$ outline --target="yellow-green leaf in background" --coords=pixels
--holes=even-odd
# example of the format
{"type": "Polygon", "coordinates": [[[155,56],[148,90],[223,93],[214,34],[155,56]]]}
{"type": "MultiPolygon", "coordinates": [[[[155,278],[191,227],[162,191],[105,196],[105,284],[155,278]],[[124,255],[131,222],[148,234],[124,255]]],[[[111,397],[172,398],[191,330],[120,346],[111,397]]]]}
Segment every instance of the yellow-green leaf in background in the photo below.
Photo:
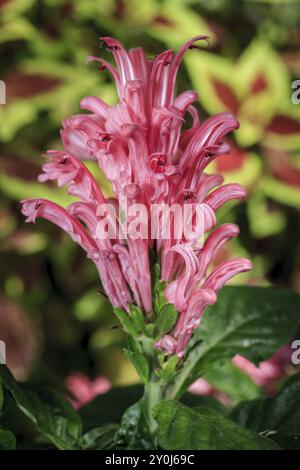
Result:
{"type": "Polygon", "coordinates": [[[255,39],[243,53],[237,61],[204,51],[197,52],[193,55],[186,55],[185,60],[193,85],[199,93],[199,101],[210,114],[225,111],[234,113],[240,123],[240,128],[235,134],[237,141],[241,146],[248,147],[262,140],[266,127],[283,101],[290,101],[290,82],[287,70],[279,56],[268,43],[260,39],[255,39]]]}
{"type": "Polygon", "coordinates": [[[274,179],[270,177],[266,177],[261,179],[260,186],[261,190],[269,197],[275,201],[284,204],[289,205],[298,209],[300,208],[300,188],[294,187],[274,179]]]}
{"type": "Polygon", "coordinates": [[[177,49],[186,41],[197,35],[205,35],[209,36],[211,44],[215,43],[216,38],[214,33],[205,20],[199,14],[177,2],[166,0],[162,2],[157,2],[158,7],[155,16],[153,17],[146,30],[151,36],[163,42],[169,47],[177,49]]]}
{"type": "Polygon", "coordinates": [[[266,198],[262,191],[255,191],[253,195],[248,199],[247,206],[247,211],[250,228],[253,235],[257,238],[263,238],[274,235],[278,234],[283,231],[286,225],[286,218],[283,212],[279,210],[272,209],[272,212],[268,207],[268,203],[266,198]]]}

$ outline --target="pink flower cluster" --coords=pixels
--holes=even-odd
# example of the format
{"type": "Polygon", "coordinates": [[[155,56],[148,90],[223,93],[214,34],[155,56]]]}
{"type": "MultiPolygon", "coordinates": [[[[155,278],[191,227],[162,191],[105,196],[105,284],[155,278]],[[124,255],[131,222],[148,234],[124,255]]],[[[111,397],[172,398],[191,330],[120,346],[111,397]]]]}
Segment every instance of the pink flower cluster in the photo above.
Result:
{"type": "Polygon", "coordinates": [[[67,185],[69,193],[79,199],[66,209],[44,199],[24,200],[22,210],[27,222],[34,222],[37,217],[43,217],[55,223],[68,233],[86,252],[96,265],[104,288],[113,306],[128,310],[129,303],[134,303],[142,308],[150,321],[152,308],[152,297],[149,249],[161,254],[161,279],[168,284],[165,293],[167,300],[174,304],[179,313],[179,318],[174,330],[160,340],[157,346],[167,353],[182,356],[194,329],[198,326],[205,308],[216,301],[217,293],[228,280],[240,272],[251,269],[251,264],[247,259],[239,258],[222,263],[208,275],[207,271],[218,249],[229,239],[238,236],[239,228],[232,224],[221,225],[207,237],[203,246],[196,240],[176,239],[173,232],[168,240],[163,239],[158,232],[156,239],[136,239],[129,234],[126,240],[114,239],[99,240],[95,230],[100,219],[98,208],[107,201],[93,176],[81,161],[87,159],[95,160],[112,185],[115,195],[112,202],[117,208],[121,196],[126,196],[130,204],[140,203],[149,207],[153,204],[190,204],[201,203],[204,210],[204,233],[209,232],[216,224],[216,211],[228,200],[245,198],[245,189],[237,184],[223,184],[223,176],[204,173],[207,166],[216,157],[229,153],[228,145],[221,142],[224,136],[238,127],[236,119],[230,113],[221,113],[201,123],[195,106],[197,95],[195,91],[186,91],[175,97],[175,84],[178,70],[187,49],[198,48],[194,43],[207,37],[197,36],[183,45],[176,55],[170,50],[164,51],[153,59],[146,59],[142,49],[138,48],[127,51],[117,40],[106,37],[101,38],[103,44],[114,56],[116,68],[101,58],[91,57],[87,60],[98,61],[103,69],[107,69],[115,80],[120,102],[114,106],[109,106],[98,97],[89,96],[82,99],[81,107],[89,113],[72,116],[63,122],[62,137],[64,151],[48,151],[46,155],[49,161],[44,166],[40,181],[56,180],[59,186],[67,185]],[[189,114],[192,124],[188,129],[183,128],[189,114]]]}
{"type": "Polygon", "coordinates": [[[67,377],[65,385],[67,390],[71,395],[69,399],[72,405],[76,409],[78,409],[92,401],[96,397],[103,394],[107,393],[111,389],[111,384],[109,380],[104,376],[100,376],[92,380],[85,375],[79,372],[75,372],[67,377]]]}
{"type": "Polygon", "coordinates": [[[265,392],[269,395],[275,394],[277,390],[276,386],[276,382],[280,379],[285,376],[289,366],[291,369],[291,359],[293,351],[289,345],[282,347],[267,360],[263,361],[257,366],[241,355],[236,355],[232,361],[236,366],[244,372],[259,386],[263,388],[265,392]]]}
{"type": "MultiPolygon", "coordinates": [[[[289,369],[293,370],[291,366],[291,357],[293,351],[289,345],[287,345],[282,347],[278,350],[268,359],[259,363],[257,366],[246,358],[240,355],[236,355],[232,360],[233,364],[246,374],[257,385],[263,389],[266,394],[270,396],[275,395],[278,390],[278,382],[289,375],[289,369]]],[[[206,395],[211,396],[222,402],[224,405],[228,406],[232,405],[232,401],[228,395],[219,390],[202,378],[195,381],[189,388],[189,392],[190,392],[196,395],[206,395]]]]}

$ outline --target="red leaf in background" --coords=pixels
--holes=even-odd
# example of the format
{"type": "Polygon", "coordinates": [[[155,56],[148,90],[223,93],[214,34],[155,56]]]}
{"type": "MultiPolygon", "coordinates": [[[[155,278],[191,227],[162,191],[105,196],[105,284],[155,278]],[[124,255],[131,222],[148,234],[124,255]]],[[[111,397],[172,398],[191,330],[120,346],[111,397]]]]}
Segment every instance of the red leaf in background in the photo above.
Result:
{"type": "Polygon", "coordinates": [[[300,170],[299,170],[292,166],[288,165],[277,165],[272,168],[272,174],[279,180],[292,186],[300,188],[300,170]]]}
{"type": "Polygon", "coordinates": [[[1,163],[1,172],[9,176],[20,178],[26,180],[36,180],[40,172],[40,167],[32,162],[25,162],[22,157],[15,154],[5,154],[3,160],[1,163]]]}
{"type": "Polygon", "coordinates": [[[283,52],[282,51],[281,56],[285,64],[290,71],[296,73],[294,74],[298,74],[300,59],[300,55],[298,52],[294,51],[295,52],[283,52]]]}
{"type": "Polygon", "coordinates": [[[271,132],[285,135],[289,134],[300,133],[300,122],[297,120],[287,116],[283,115],[276,115],[272,120],[267,127],[266,130],[271,132]]]}
{"type": "Polygon", "coordinates": [[[10,2],[12,0],[0,0],[0,8],[5,5],[5,4],[10,2]]]}
{"type": "Polygon", "coordinates": [[[115,4],[115,8],[114,13],[113,13],[116,18],[121,19],[123,18],[126,12],[126,6],[124,0],[116,0],[115,4]]]}
{"type": "Polygon", "coordinates": [[[239,148],[231,145],[231,153],[229,154],[223,155],[217,158],[216,161],[217,171],[221,173],[224,172],[228,172],[240,169],[243,165],[245,161],[246,157],[246,152],[245,152],[239,148]]]}
{"type": "Polygon", "coordinates": [[[6,77],[5,81],[6,85],[7,95],[10,98],[25,98],[30,97],[44,93],[50,92],[63,82],[58,78],[40,74],[27,74],[17,71],[15,71],[6,77]]]}
{"type": "Polygon", "coordinates": [[[212,82],[216,93],[223,104],[224,106],[234,114],[237,114],[240,105],[239,101],[232,88],[231,88],[225,83],[214,77],[212,77],[212,82]]]}
{"type": "Polygon", "coordinates": [[[252,82],[250,86],[250,90],[251,94],[257,94],[263,91],[268,87],[268,83],[264,75],[262,74],[258,74],[252,82]]]}
{"type": "Polygon", "coordinates": [[[168,27],[174,26],[174,24],[170,19],[165,16],[159,15],[158,15],[152,20],[151,24],[156,24],[166,26],[170,26],[168,27]]]}
{"type": "Polygon", "coordinates": [[[265,149],[266,154],[269,167],[272,175],[278,180],[295,187],[300,187],[300,170],[293,164],[292,160],[292,156],[285,152],[273,149],[265,149]]]}

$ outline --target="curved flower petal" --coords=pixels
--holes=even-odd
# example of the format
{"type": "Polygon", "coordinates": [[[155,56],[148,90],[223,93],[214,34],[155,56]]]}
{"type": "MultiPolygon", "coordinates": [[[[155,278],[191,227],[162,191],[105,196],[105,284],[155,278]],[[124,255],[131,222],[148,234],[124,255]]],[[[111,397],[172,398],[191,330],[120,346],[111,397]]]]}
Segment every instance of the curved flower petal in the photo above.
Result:
{"type": "Polygon", "coordinates": [[[62,207],[50,201],[43,199],[29,199],[21,201],[22,207],[22,212],[26,217],[26,222],[35,222],[37,217],[41,217],[52,222],[61,228],[70,235],[70,237],[86,251],[89,257],[93,258],[97,249],[97,247],[94,241],[77,219],[71,215],[62,207]]]}
{"type": "Polygon", "coordinates": [[[216,212],[222,205],[230,200],[237,199],[244,199],[247,193],[245,188],[238,184],[227,184],[217,189],[208,195],[206,199],[205,198],[205,203],[209,205],[216,212]]]}
{"type": "Polygon", "coordinates": [[[89,170],[78,160],[73,156],[64,152],[50,150],[44,155],[51,162],[43,165],[43,172],[39,177],[39,181],[44,182],[48,180],[57,180],[58,186],[69,185],[69,194],[76,196],[96,206],[105,202],[104,195],[89,170]]]}
{"type": "Polygon", "coordinates": [[[242,258],[237,258],[232,260],[224,262],[217,267],[213,271],[206,280],[204,284],[203,283],[203,288],[210,289],[217,291],[221,289],[225,283],[238,274],[244,272],[246,272],[252,269],[252,263],[248,259],[242,258]]]}

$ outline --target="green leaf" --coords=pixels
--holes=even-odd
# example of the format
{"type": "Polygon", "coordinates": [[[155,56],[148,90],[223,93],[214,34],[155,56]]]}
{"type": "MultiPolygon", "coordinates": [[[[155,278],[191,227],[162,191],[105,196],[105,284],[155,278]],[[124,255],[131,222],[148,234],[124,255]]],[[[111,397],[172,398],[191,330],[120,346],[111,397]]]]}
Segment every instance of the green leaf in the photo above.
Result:
{"type": "Polygon", "coordinates": [[[166,450],[257,450],[278,449],[278,446],[270,440],[248,430],[242,428],[234,422],[230,420],[210,409],[202,408],[195,411],[176,401],[160,401],[154,408],[154,416],[159,424],[158,438],[158,442],[161,447],[166,450]]]}
{"type": "Polygon", "coordinates": [[[19,408],[35,425],[39,432],[48,437],[53,444],[60,449],[76,449],[78,440],[81,434],[81,420],[78,414],[66,400],[53,390],[44,388],[36,392],[29,390],[24,390],[14,379],[8,368],[4,365],[0,365],[0,380],[9,391],[16,402],[19,408]]]}
{"type": "MultiPolygon", "coordinates": [[[[248,201],[247,206],[247,211],[248,221],[251,231],[255,238],[265,238],[274,235],[280,234],[284,229],[286,225],[286,215],[280,210],[270,210],[268,198],[264,194],[264,190],[260,191],[257,186],[255,192],[248,201]]],[[[261,187],[263,187],[263,183],[261,180],[261,187]]]]}
{"type": "Polygon", "coordinates": [[[135,368],[141,379],[144,384],[148,383],[149,379],[150,372],[149,365],[144,355],[125,349],[124,350],[124,351],[127,357],[131,362],[135,368]]]}
{"type": "Polygon", "coordinates": [[[270,433],[270,437],[280,446],[280,448],[288,450],[300,450],[300,433],[296,434],[290,434],[282,435],[279,433],[273,434],[275,433],[270,433]]]}
{"type": "Polygon", "coordinates": [[[150,2],[156,5],[157,10],[155,15],[150,22],[148,18],[146,28],[146,32],[155,38],[167,44],[168,47],[178,49],[186,41],[199,34],[208,35],[212,44],[215,42],[215,34],[206,21],[196,12],[183,6],[178,2],[174,2],[174,0],[166,0],[163,2],[150,2]],[[162,21],[157,21],[158,17],[162,19],[162,21]]]}
{"type": "Polygon", "coordinates": [[[147,337],[148,335],[151,339],[153,337],[155,329],[155,325],[152,323],[150,323],[146,325],[146,331],[147,337]]]}
{"type": "Polygon", "coordinates": [[[125,413],[122,419],[121,426],[115,437],[115,444],[118,449],[146,449],[153,449],[154,447],[150,434],[147,420],[144,408],[144,402],[142,399],[130,407],[125,413]]]}
{"type": "MultiPolygon", "coordinates": [[[[225,184],[234,182],[238,183],[247,188],[251,188],[254,184],[256,185],[258,180],[261,178],[261,174],[263,170],[262,159],[257,153],[248,151],[243,151],[239,148],[233,146],[231,152],[231,158],[240,158],[240,164],[231,168],[226,169],[223,174],[225,184]]],[[[215,172],[219,172],[219,166],[217,160],[210,162],[209,169],[211,173],[215,172]]],[[[251,193],[251,198],[248,200],[252,201],[252,197],[256,196],[256,191],[251,193]]]]}
{"type": "Polygon", "coordinates": [[[177,377],[170,398],[175,398],[191,383],[206,372],[210,364],[240,354],[256,364],[268,358],[283,345],[288,343],[295,331],[299,323],[300,296],[292,292],[276,288],[268,287],[227,286],[219,293],[217,303],[207,309],[202,318],[200,328],[195,331],[183,370],[177,377]]]}
{"type": "Polygon", "coordinates": [[[231,358],[237,354],[240,354],[256,364],[268,358],[283,345],[288,343],[295,331],[299,323],[300,296],[290,291],[269,287],[228,286],[223,288],[219,294],[217,303],[206,310],[201,321],[201,327],[196,330],[188,352],[184,367],[178,375],[168,398],[177,398],[186,388],[207,371],[210,365],[223,359],[231,358]]]}
{"type": "Polygon", "coordinates": [[[0,450],[14,450],[16,447],[16,439],[13,433],[9,431],[1,429],[0,430],[0,450]]]}
{"type": "Polygon", "coordinates": [[[229,360],[224,360],[210,365],[203,377],[206,380],[218,390],[222,391],[231,398],[234,402],[238,402],[242,400],[249,400],[258,397],[262,392],[260,388],[253,382],[251,378],[232,363],[231,359],[229,360]]]}
{"type": "Polygon", "coordinates": [[[179,359],[177,355],[173,355],[172,357],[171,355],[163,365],[159,375],[160,375],[161,380],[165,382],[165,383],[169,383],[176,373],[176,369],[179,359]]]}
{"type": "Polygon", "coordinates": [[[79,447],[84,450],[108,450],[113,448],[114,443],[115,439],[115,435],[119,427],[119,426],[115,424],[103,426],[91,430],[82,436],[79,441],[79,447]]]}
{"type": "Polygon", "coordinates": [[[277,433],[281,443],[285,442],[286,447],[289,441],[291,446],[300,445],[298,438],[300,434],[300,374],[297,374],[289,378],[277,396],[272,398],[261,398],[251,401],[246,401],[239,404],[231,411],[231,418],[242,426],[257,432],[270,433],[274,433],[274,440],[277,433]]]}
{"type": "Polygon", "coordinates": [[[277,288],[267,287],[227,286],[220,293],[216,304],[208,308],[195,335],[197,340],[203,341],[202,350],[205,350],[205,360],[220,360],[221,358],[232,357],[236,354],[241,354],[253,362],[257,363],[269,357],[283,345],[288,343],[299,323],[300,296],[291,292],[277,288]]]}
{"type": "Polygon", "coordinates": [[[166,297],[165,299],[164,291],[166,287],[166,282],[160,280],[160,276],[161,270],[159,263],[154,264],[154,272],[152,275],[153,284],[152,288],[153,292],[153,301],[154,317],[156,320],[158,316],[161,309],[167,304],[168,304],[166,297]]]}
{"type": "Polygon", "coordinates": [[[37,197],[48,199],[56,203],[65,207],[72,202],[72,198],[67,194],[60,188],[54,189],[51,187],[34,182],[19,178],[7,175],[3,173],[0,176],[0,187],[1,191],[9,198],[13,200],[19,201],[24,198],[39,198],[37,197]]]}
{"type": "Polygon", "coordinates": [[[24,13],[33,6],[34,2],[34,0],[16,0],[18,1],[10,2],[6,2],[2,3],[1,8],[1,16],[2,14],[4,18],[10,19],[13,17],[24,13]]]}
{"type": "MultiPolygon", "coordinates": [[[[288,71],[279,55],[263,38],[255,38],[243,52],[238,61],[233,61],[222,56],[205,51],[201,51],[195,55],[187,54],[184,59],[193,85],[200,94],[202,106],[212,115],[221,111],[233,112],[236,116],[241,125],[235,136],[240,146],[248,147],[265,139],[265,130],[271,119],[282,103],[289,103],[290,81],[288,71]],[[253,87],[257,81],[265,84],[258,93],[253,92],[253,87]],[[266,63],[265,57],[269,57],[266,63]]],[[[298,106],[290,107],[295,110],[298,106]]]]}
{"type": "Polygon", "coordinates": [[[133,323],[128,313],[123,310],[119,308],[114,308],[114,312],[118,318],[123,328],[127,333],[132,335],[133,336],[138,336],[138,332],[133,323]]]}
{"type": "Polygon", "coordinates": [[[159,338],[168,333],[172,329],[176,322],[178,314],[176,308],[171,304],[165,304],[160,310],[158,314],[158,316],[156,328],[156,337],[159,338]]]}
{"type": "Polygon", "coordinates": [[[145,324],[145,320],[144,315],[142,311],[139,307],[134,305],[130,305],[129,308],[129,313],[132,320],[134,326],[139,333],[146,333],[145,324]]]}
{"type": "Polygon", "coordinates": [[[127,337],[127,345],[129,350],[138,354],[140,354],[142,351],[142,347],[140,342],[136,340],[133,336],[129,335],[127,337]]]}
{"type": "Polygon", "coordinates": [[[32,392],[27,392],[35,416],[37,420],[37,427],[39,431],[48,436],[51,441],[59,448],[68,449],[76,448],[78,439],[81,435],[82,427],[81,420],[77,412],[72,407],[70,403],[57,392],[48,388],[41,388],[38,393],[32,392]]]}
{"type": "Polygon", "coordinates": [[[262,189],[266,196],[282,204],[291,206],[299,210],[300,206],[300,195],[299,186],[292,186],[286,183],[270,177],[266,176],[261,179],[259,186],[262,189]]]}
{"type": "Polygon", "coordinates": [[[200,408],[206,408],[211,409],[225,416],[228,414],[228,409],[218,400],[208,395],[196,395],[192,393],[188,392],[181,397],[180,402],[185,405],[197,411],[200,408]]]}
{"type": "Polygon", "coordinates": [[[161,263],[157,262],[156,263],[152,265],[151,272],[152,284],[153,288],[159,283],[161,274],[161,269],[160,264],[161,263]]]}
{"type": "MultiPolygon", "coordinates": [[[[3,43],[7,41],[22,40],[35,40],[37,36],[37,33],[33,25],[28,22],[25,18],[17,17],[7,22],[1,27],[0,36],[0,43],[3,43]]],[[[2,19],[2,10],[1,12],[1,21],[2,19]]],[[[7,2],[10,4],[13,2],[7,2]]],[[[15,5],[15,2],[12,3],[15,5]]]]}
{"type": "MultiPolygon", "coordinates": [[[[232,61],[222,56],[213,54],[209,51],[202,50],[195,54],[189,54],[185,56],[184,60],[192,83],[196,91],[200,92],[201,88],[206,92],[202,95],[201,104],[211,115],[223,111],[233,111],[235,102],[239,103],[243,97],[243,89],[240,85],[239,80],[238,73],[232,73],[235,67],[232,61]],[[226,93],[219,93],[219,86],[221,86],[226,93]]],[[[239,106],[235,105],[236,110],[236,112],[239,106]]]]}
{"type": "Polygon", "coordinates": [[[165,282],[160,281],[156,286],[154,290],[153,299],[154,305],[155,319],[158,315],[160,310],[168,303],[165,297],[164,292],[166,286],[165,282]]]}

